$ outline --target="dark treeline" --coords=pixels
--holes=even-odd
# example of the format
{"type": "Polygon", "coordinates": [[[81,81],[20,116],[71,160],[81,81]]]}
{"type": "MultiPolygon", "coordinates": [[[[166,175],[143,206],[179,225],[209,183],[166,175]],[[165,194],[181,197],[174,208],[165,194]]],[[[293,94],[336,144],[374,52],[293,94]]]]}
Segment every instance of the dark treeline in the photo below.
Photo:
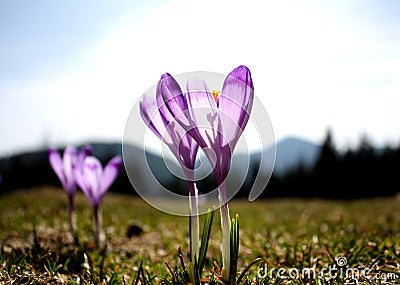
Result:
{"type": "Polygon", "coordinates": [[[400,172],[400,144],[395,147],[375,148],[370,142],[367,137],[363,137],[359,145],[356,149],[350,149],[340,152],[336,148],[333,139],[332,131],[328,130],[324,141],[322,145],[318,159],[312,168],[306,169],[301,163],[295,168],[279,177],[273,175],[263,194],[263,197],[315,197],[341,199],[352,199],[357,198],[394,195],[400,191],[399,170],[400,172]]]}
{"type": "MultiPolygon", "coordinates": [[[[313,166],[307,166],[299,162],[298,166],[291,169],[280,175],[273,174],[266,188],[261,194],[260,198],[298,197],[307,198],[350,199],[395,195],[400,192],[400,144],[396,147],[375,148],[365,136],[356,149],[350,149],[339,152],[335,146],[331,130],[328,130],[318,156],[313,166]]],[[[250,172],[252,176],[248,177],[236,197],[247,198],[255,177],[259,170],[259,162],[255,161],[250,172]]],[[[210,175],[198,183],[199,191],[205,193],[217,188],[214,175],[210,175]]],[[[185,191],[185,184],[181,184],[181,192],[185,191]]],[[[170,188],[177,188],[176,185],[170,188]]]]}
{"type": "MultiPolygon", "coordinates": [[[[321,146],[319,155],[313,167],[307,167],[301,164],[294,168],[280,175],[273,174],[266,188],[260,197],[264,198],[287,197],[310,197],[344,199],[394,195],[400,191],[400,182],[398,178],[400,170],[400,144],[395,147],[377,148],[370,143],[367,138],[363,138],[358,148],[339,152],[334,145],[332,132],[328,131],[324,141],[321,146]]],[[[38,151],[8,157],[0,159],[0,194],[17,189],[49,185],[60,186],[59,181],[49,164],[47,151],[38,151]]],[[[181,194],[187,194],[187,185],[185,181],[176,178],[160,165],[164,165],[161,157],[150,155],[152,163],[155,167],[155,174],[160,174],[163,179],[162,184],[172,191],[181,194]]],[[[96,144],[92,146],[95,154],[104,164],[115,155],[121,155],[121,144],[96,144]]],[[[109,191],[136,194],[128,178],[125,170],[123,166],[117,179],[109,191]]],[[[258,170],[258,165],[255,161],[245,183],[236,196],[240,197],[247,197],[258,170]]],[[[211,175],[197,183],[200,192],[206,193],[216,187],[215,179],[211,175]]],[[[143,151],[132,148],[132,152],[143,151]]]]}

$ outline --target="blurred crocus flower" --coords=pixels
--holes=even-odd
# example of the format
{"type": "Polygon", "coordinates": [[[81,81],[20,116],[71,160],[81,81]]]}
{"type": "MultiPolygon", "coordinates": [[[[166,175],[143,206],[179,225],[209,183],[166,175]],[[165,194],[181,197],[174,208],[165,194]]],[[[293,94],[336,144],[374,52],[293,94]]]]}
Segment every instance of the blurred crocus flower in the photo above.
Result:
{"type": "Polygon", "coordinates": [[[88,199],[94,210],[95,231],[97,246],[102,247],[104,239],[101,227],[101,216],[99,206],[105,194],[117,177],[122,161],[121,157],[117,156],[110,160],[103,169],[101,162],[95,157],[91,156],[87,156],[82,162],[73,165],[73,171],[76,182],[88,199]]]}
{"type": "Polygon", "coordinates": [[[62,185],[68,196],[68,208],[69,212],[70,224],[72,230],[75,238],[76,238],[76,222],[74,212],[74,198],[77,188],[77,186],[73,171],[73,165],[77,164],[81,164],[86,157],[91,154],[91,146],[85,146],[79,153],[75,147],[69,146],[64,149],[63,157],[53,148],[49,148],[49,161],[51,166],[58,177],[62,185]]]}
{"type": "Polygon", "coordinates": [[[198,192],[194,182],[194,168],[198,149],[198,145],[196,141],[177,123],[165,104],[163,100],[162,89],[163,84],[169,84],[171,89],[181,92],[178,83],[167,73],[163,75],[158,83],[155,98],[145,93],[140,103],[140,112],[144,121],[155,134],[159,138],[166,144],[179,162],[185,174],[188,185],[191,216],[190,231],[190,245],[191,261],[195,263],[195,257],[199,258],[199,229],[198,206],[198,192]]]}
{"type": "Polygon", "coordinates": [[[204,151],[214,170],[219,189],[222,236],[222,248],[223,266],[226,277],[230,277],[230,235],[231,223],[227,201],[226,180],[234,148],[248,121],[253,104],[254,90],[250,70],[244,66],[238,66],[225,78],[221,92],[215,91],[210,92],[205,81],[195,78],[189,79],[187,83],[187,92],[183,94],[173,78],[167,78],[162,81],[159,87],[163,96],[163,100],[174,118],[196,141],[204,151]]]}

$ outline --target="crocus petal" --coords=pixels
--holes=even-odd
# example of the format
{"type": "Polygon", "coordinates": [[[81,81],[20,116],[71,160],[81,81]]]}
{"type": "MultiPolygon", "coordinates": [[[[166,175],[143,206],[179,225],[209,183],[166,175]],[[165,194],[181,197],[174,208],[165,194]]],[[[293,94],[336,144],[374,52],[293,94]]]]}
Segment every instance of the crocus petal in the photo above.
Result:
{"type": "Polygon", "coordinates": [[[49,161],[52,168],[56,174],[60,181],[63,187],[66,185],[66,181],[63,170],[63,163],[60,154],[53,148],[49,148],[49,161]]]}
{"type": "Polygon", "coordinates": [[[183,110],[187,110],[188,108],[187,102],[181,89],[177,81],[169,74],[165,72],[162,76],[158,86],[163,96],[164,101],[170,101],[170,104],[167,105],[171,112],[173,116],[179,115],[183,110]]]}
{"type": "Polygon", "coordinates": [[[75,179],[77,185],[85,194],[86,196],[86,191],[87,191],[85,182],[84,182],[82,173],[83,165],[83,160],[82,163],[77,163],[72,165],[72,167],[75,179]]]}
{"type": "MultiPolygon", "coordinates": [[[[209,91],[205,82],[195,77],[187,81],[187,92],[186,97],[188,102],[189,110],[185,112],[190,118],[189,120],[191,123],[190,127],[186,129],[190,134],[203,149],[210,148],[214,150],[214,154],[218,156],[217,146],[218,148],[218,112],[216,103],[213,96],[209,91]]],[[[214,156],[210,156],[210,152],[205,152],[212,165],[217,161],[213,161],[214,156]]]]}
{"type": "MultiPolygon", "coordinates": [[[[172,85],[174,89],[177,94],[182,94],[179,86],[175,80],[168,74],[164,74],[159,82],[157,86],[156,97],[157,104],[159,111],[161,117],[164,123],[167,132],[172,141],[172,146],[167,141],[167,144],[180,162],[183,167],[186,168],[186,174],[189,174],[194,167],[196,156],[198,149],[198,145],[190,135],[183,128],[175,119],[168,109],[164,102],[162,90],[163,82],[166,84],[172,85]]],[[[194,178],[188,177],[190,180],[194,178]]],[[[184,98],[180,98],[183,100],[184,98]]]]}
{"type": "Polygon", "coordinates": [[[185,99],[181,96],[182,94],[181,88],[174,78],[170,74],[164,73],[161,78],[157,85],[156,94],[156,100],[159,111],[166,127],[169,122],[174,121],[174,117],[168,109],[164,101],[164,97],[169,98],[174,97],[176,103],[177,104],[173,106],[179,106],[179,109],[177,109],[177,112],[181,112],[182,109],[187,109],[187,105],[185,99]],[[165,96],[163,96],[163,92],[166,92],[165,96]]]}
{"type": "Polygon", "coordinates": [[[212,95],[209,91],[205,82],[197,78],[193,78],[187,81],[187,92],[186,96],[188,103],[190,112],[189,113],[192,124],[188,130],[194,138],[200,145],[203,148],[212,146],[212,145],[215,140],[218,122],[217,117],[218,116],[216,103],[212,95]]]}
{"type": "Polygon", "coordinates": [[[184,136],[179,145],[179,157],[178,159],[185,174],[186,178],[186,180],[190,181],[194,181],[194,170],[196,158],[197,153],[199,146],[196,141],[194,141],[189,135],[185,135],[187,136],[184,136]]]}
{"type": "MultiPolygon", "coordinates": [[[[205,109],[206,113],[201,112],[200,115],[207,115],[211,112],[216,113],[217,106],[213,96],[208,89],[206,82],[195,77],[188,80],[187,85],[187,99],[189,106],[190,111],[195,111],[198,109],[205,109]]],[[[194,116],[197,114],[195,112],[194,116]]],[[[200,120],[195,120],[198,121],[200,120]]]]}
{"type": "Polygon", "coordinates": [[[91,145],[87,145],[85,146],[84,146],[80,152],[79,152],[77,161],[76,163],[81,166],[83,162],[86,157],[91,155],[92,153],[92,149],[91,145]]]}
{"type": "Polygon", "coordinates": [[[225,79],[219,99],[219,109],[222,114],[220,117],[221,121],[219,127],[220,133],[224,134],[225,140],[229,143],[232,151],[236,144],[236,143],[245,127],[248,121],[253,103],[254,93],[254,88],[250,72],[246,66],[239,66],[230,73],[225,79]]]}
{"type": "Polygon", "coordinates": [[[158,90],[159,94],[162,94],[162,98],[165,104],[169,111],[175,119],[179,119],[178,121],[181,126],[186,130],[190,129],[193,124],[191,120],[190,115],[188,111],[188,104],[186,96],[182,92],[181,88],[177,82],[173,77],[168,74],[164,74],[161,79],[158,86],[158,90]]]}
{"type": "MultiPolygon", "coordinates": [[[[156,135],[159,138],[168,145],[173,154],[179,159],[179,153],[178,146],[179,140],[172,136],[171,131],[167,131],[165,126],[166,122],[162,118],[158,109],[156,100],[148,94],[144,94],[142,99],[140,103],[140,112],[143,120],[156,135]]],[[[173,126],[171,124],[170,128],[173,126]]]]}
{"type": "Polygon", "coordinates": [[[105,167],[100,180],[100,186],[99,197],[101,201],[101,199],[112,184],[115,180],[119,172],[120,167],[122,162],[121,156],[117,156],[115,157],[109,161],[105,167]]]}
{"type": "Polygon", "coordinates": [[[147,94],[144,94],[141,101],[140,102],[140,113],[146,125],[148,125],[151,130],[162,140],[165,127],[163,122],[159,114],[156,101],[155,102],[154,98],[147,94]]]}
{"type": "Polygon", "coordinates": [[[65,150],[63,156],[63,169],[66,181],[66,183],[65,187],[68,193],[73,194],[76,190],[76,185],[72,167],[76,162],[78,157],[78,153],[76,148],[71,146],[68,146],[65,150]]]}
{"type": "Polygon", "coordinates": [[[82,190],[88,198],[94,207],[98,206],[100,202],[99,199],[100,187],[100,179],[102,175],[102,166],[99,160],[93,156],[89,156],[85,158],[82,167],[82,190]]]}
{"type": "Polygon", "coordinates": [[[208,89],[205,81],[198,79],[200,78],[194,77],[196,78],[189,79],[187,83],[187,92],[186,97],[188,102],[190,113],[191,119],[193,123],[191,127],[209,127],[208,131],[213,130],[212,129],[216,130],[218,122],[217,117],[218,114],[217,109],[217,105],[215,102],[214,97],[208,89]]]}
{"type": "Polygon", "coordinates": [[[89,145],[87,145],[83,147],[79,153],[75,163],[72,164],[72,169],[77,186],[82,189],[85,193],[86,189],[86,186],[83,179],[82,175],[83,163],[86,157],[90,156],[92,153],[92,147],[89,145]]]}
{"type": "MultiPolygon", "coordinates": [[[[168,121],[169,124],[177,122],[181,125],[183,129],[187,132],[193,137],[192,131],[196,124],[195,123],[189,111],[188,105],[187,96],[183,94],[181,89],[177,81],[170,75],[167,73],[162,76],[162,77],[158,84],[157,89],[157,94],[162,96],[157,97],[158,106],[159,106],[161,115],[164,121],[168,121]],[[173,120],[170,118],[173,117],[173,120]],[[162,107],[165,106],[166,108],[162,107]]],[[[172,127],[176,127],[173,124],[172,127]]],[[[195,152],[197,154],[197,148],[195,152]]]]}
{"type": "MultiPolygon", "coordinates": [[[[163,122],[164,136],[162,139],[165,142],[170,146],[171,150],[179,160],[179,155],[178,146],[182,138],[185,137],[185,132],[183,128],[177,123],[164,102],[162,91],[163,87],[164,81],[168,81],[168,74],[164,74],[160,80],[157,85],[156,94],[156,102],[158,110],[159,115],[163,122]]],[[[179,85],[173,87],[176,88],[178,93],[181,93],[179,85]]]]}

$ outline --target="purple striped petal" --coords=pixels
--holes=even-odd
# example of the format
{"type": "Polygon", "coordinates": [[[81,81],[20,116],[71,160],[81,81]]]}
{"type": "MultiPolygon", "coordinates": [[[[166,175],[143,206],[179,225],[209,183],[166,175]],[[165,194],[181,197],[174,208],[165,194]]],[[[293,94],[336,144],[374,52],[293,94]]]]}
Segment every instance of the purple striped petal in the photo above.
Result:
{"type": "Polygon", "coordinates": [[[100,184],[99,199],[101,200],[105,193],[109,188],[115,180],[117,178],[121,164],[122,164],[122,160],[120,156],[115,157],[109,161],[105,167],[101,177],[100,184]]]}
{"type": "Polygon", "coordinates": [[[184,95],[177,81],[170,75],[167,73],[162,76],[157,89],[157,93],[163,95],[158,97],[158,104],[161,108],[160,111],[164,120],[168,121],[170,116],[174,117],[172,122],[171,120],[169,123],[173,122],[172,127],[177,128],[175,125],[175,121],[191,136],[198,142],[196,143],[190,142],[188,137],[188,143],[182,142],[180,144],[180,148],[179,152],[186,157],[190,156],[193,161],[193,166],[198,147],[197,143],[202,142],[202,147],[206,145],[204,141],[199,133],[190,111],[188,97],[184,95]],[[188,151],[185,145],[189,145],[190,151],[188,151]],[[161,107],[165,104],[166,108],[161,107]],[[190,146],[193,144],[193,148],[190,146]]]}
{"type": "MultiPolygon", "coordinates": [[[[156,94],[156,100],[159,111],[164,123],[165,127],[170,123],[174,121],[175,121],[174,117],[168,109],[167,105],[164,102],[163,89],[164,89],[163,85],[165,85],[168,90],[167,92],[171,95],[171,91],[169,91],[169,85],[172,85],[174,89],[176,94],[182,94],[180,87],[174,79],[167,73],[163,74],[160,80],[157,85],[156,94]]],[[[183,99],[185,98],[180,98],[183,99]]]]}
{"type": "MultiPolygon", "coordinates": [[[[179,124],[183,126],[183,128],[187,130],[192,124],[188,112],[187,113],[188,108],[188,104],[187,100],[182,91],[177,81],[167,73],[164,74],[159,82],[157,89],[159,94],[162,94],[162,98],[167,108],[171,114],[175,119],[179,117],[179,124]]],[[[164,114],[165,116],[169,116],[165,113],[164,114]]]]}
{"type": "Polygon", "coordinates": [[[181,89],[178,83],[170,74],[166,73],[164,74],[163,74],[160,81],[161,85],[160,88],[162,92],[163,96],[163,99],[167,101],[172,100],[175,104],[170,106],[173,107],[170,110],[173,115],[179,114],[182,110],[186,110],[188,109],[187,102],[181,89]]]}
{"type": "Polygon", "coordinates": [[[186,95],[190,112],[187,112],[190,116],[192,123],[189,129],[190,133],[202,148],[212,147],[216,137],[217,126],[218,122],[217,115],[218,117],[217,107],[213,96],[209,91],[205,82],[197,78],[193,78],[187,81],[187,93],[186,95]]]}
{"type": "Polygon", "coordinates": [[[54,148],[49,148],[49,160],[50,164],[58,177],[64,189],[69,195],[73,195],[76,191],[76,185],[75,178],[73,173],[72,166],[76,162],[77,158],[77,150],[73,147],[69,146],[64,150],[63,159],[60,155],[54,148]]]}
{"type": "Polygon", "coordinates": [[[168,135],[172,141],[172,145],[165,141],[175,155],[178,160],[184,168],[188,168],[185,172],[190,175],[190,170],[193,170],[198,149],[198,144],[194,140],[175,119],[164,102],[163,95],[163,82],[170,86],[172,85],[176,92],[176,94],[182,94],[179,86],[175,80],[168,74],[164,74],[159,82],[157,86],[156,97],[157,105],[159,109],[160,115],[163,121],[168,135]]]}
{"type": "Polygon", "coordinates": [[[49,148],[49,161],[52,168],[56,174],[60,181],[63,187],[67,184],[66,181],[63,170],[63,163],[60,154],[53,148],[49,148]]]}
{"type": "Polygon", "coordinates": [[[223,115],[221,115],[221,120],[219,128],[220,132],[223,133],[226,140],[231,145],[232,151],[236,144],[249,119],[254,97],[254,90],[250,72],[246,66],[240,66],[233,70],[225,79],[219,99],[219,108],[223,115]]]}
{"type": "MultiPolygon", "coordinates": [[[[213,149],[215,155],[218,155],[217,147],[218,145],[218,112],[217,105],[212,94],[209,91],[205,81],[195,78],[193,78],[187,81],[187,92],[186,97],[188,102],[189,110],[187,112],[191,125],[187,130],[200,146],[205,150],[209,148],[213,149]]],[[[215,158],[211,153],[204,151],[213,166],[216,163],[215,158]]],[[[180,117],[178,117],[178,122],[180,117]]]]}
{"type": "Polygon", "coordinates": [[[99,196],[100,190],[100,181],[102,174],[102,166],[99,160],[93,156],[89,156],[84,159],[81,171],[81,176],[82,174],[81,181],[82,185],[80,185],[82,190],[85,194],[91,203],[93,207],[97,207],[100,202],[99,196]]]}
{"type": "Polygon", "coordinates": [[[89,145],[85,145],[79,153],[75,163],[72,164],[72,169],[76,184],[86,195],[86,188],[84,180],[82,174],[83,164],[85,159],[92,154],[92,147],[89,145]]]}
{"type": "Polygon", "coordinates": [[[66,181],[66,190],[70,193],[72,193],[76,191],[76,185],[72,167],[77,161],[78,157],[78,153],[76,148],[71,146],[68,146],[65,150],[63,156],[63,168],[66,181]]]}
{"type": "MultiPolygon", "coordinates": [[[[162,78],[158,85],[156,95],[156,100],[148,94],[144,94],[140,104],[140,112],[143,120],[156,135],[164,142],[168,145],[171,151],[179,161],[189,168],[194,168],[195,156],[197,152],[197,148],[187,155],[185,149],[191,149],[192,145],[195,147],[194,142],[185,133],[184,129],[176,122],[164,103],[163,103],[161,87],[164,80],[162,78]],[[183,152],[180,150],[183,149],[183,152]]],[[[179,86],[175,87],[180,89],[179,86]]]]}
{"type": "Polygon", "coordinates": [[[174,155],[179,159],[178,144],[179,141],[174,141],[174,137],[171,137],[171,132],[166,130],[165,124],[168,124],[165,119],[163,119],[158,108],[156,100],[148,94],[144,94],[142,99],[140,103],[140,112],[143,120],[156,135],[160,139],[168,145],[174,155]]]}
{"type": "Polygon", "coordinates": [[[84,181],[82,173],[83,173],[83,169],[84,159],[81,164],[77,163],[72,166],[73,171],[75,179],[77,185],[84,193],[87,197],[86,191],[87,192],[86,186],[84,181]]]}
{"type": "Polygon", "coordinates": [[[160,117],[156,102],[150,95],[146,94],[144,94],[141,101],[140,102],[140,113],[146,125],[162,140],[165,127],[161,117],[160,117]]]}
{"type": "Polygon", "coordinates": [[[89,145],[85,145],[81,150],[78,155],[77,161],[76,163],[81,166],[83,162],[86,157],[91,155],[92,153],[92,147],[89,145]]]}

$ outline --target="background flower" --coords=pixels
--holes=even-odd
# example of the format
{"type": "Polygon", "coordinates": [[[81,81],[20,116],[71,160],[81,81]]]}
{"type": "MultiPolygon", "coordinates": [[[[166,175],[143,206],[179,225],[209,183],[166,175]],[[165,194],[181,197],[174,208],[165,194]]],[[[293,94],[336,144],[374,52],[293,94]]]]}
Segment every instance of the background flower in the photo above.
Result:
{"type": "Polygon", "coordinates": [[[100,162],[95,156],[89,156],[84,158],[82,164],[75,164],[73,167],[74,175],[77,183],[88,199],[94,210],[95,234],[98,247],[102,247],[104,238],[101,227],[101,215],[99,207],[102,200],[106,192],[115,180],[117,177],[122,161],[121,157],[117,156],[110,160],[104,168],[104,170],[100,162]]]}
{"type": "Polygon", "coordinates": [[[77,242],[76,223],[74,212],[74,197],[77,189],[77,185],[73,169],[74,165],[81,165],[83,161],[87,156],[91,154],[91,146],[85,146],[79,153],[75,147],[69,146],[64,150],[62,159],[60,154],[53,148],[49,148],[49,161],[51,166],[58,177],[64,189],[67,193],[68,197],[68,210],[69,214],[70,226],[74,236],[75,241],[77,242]]]}

